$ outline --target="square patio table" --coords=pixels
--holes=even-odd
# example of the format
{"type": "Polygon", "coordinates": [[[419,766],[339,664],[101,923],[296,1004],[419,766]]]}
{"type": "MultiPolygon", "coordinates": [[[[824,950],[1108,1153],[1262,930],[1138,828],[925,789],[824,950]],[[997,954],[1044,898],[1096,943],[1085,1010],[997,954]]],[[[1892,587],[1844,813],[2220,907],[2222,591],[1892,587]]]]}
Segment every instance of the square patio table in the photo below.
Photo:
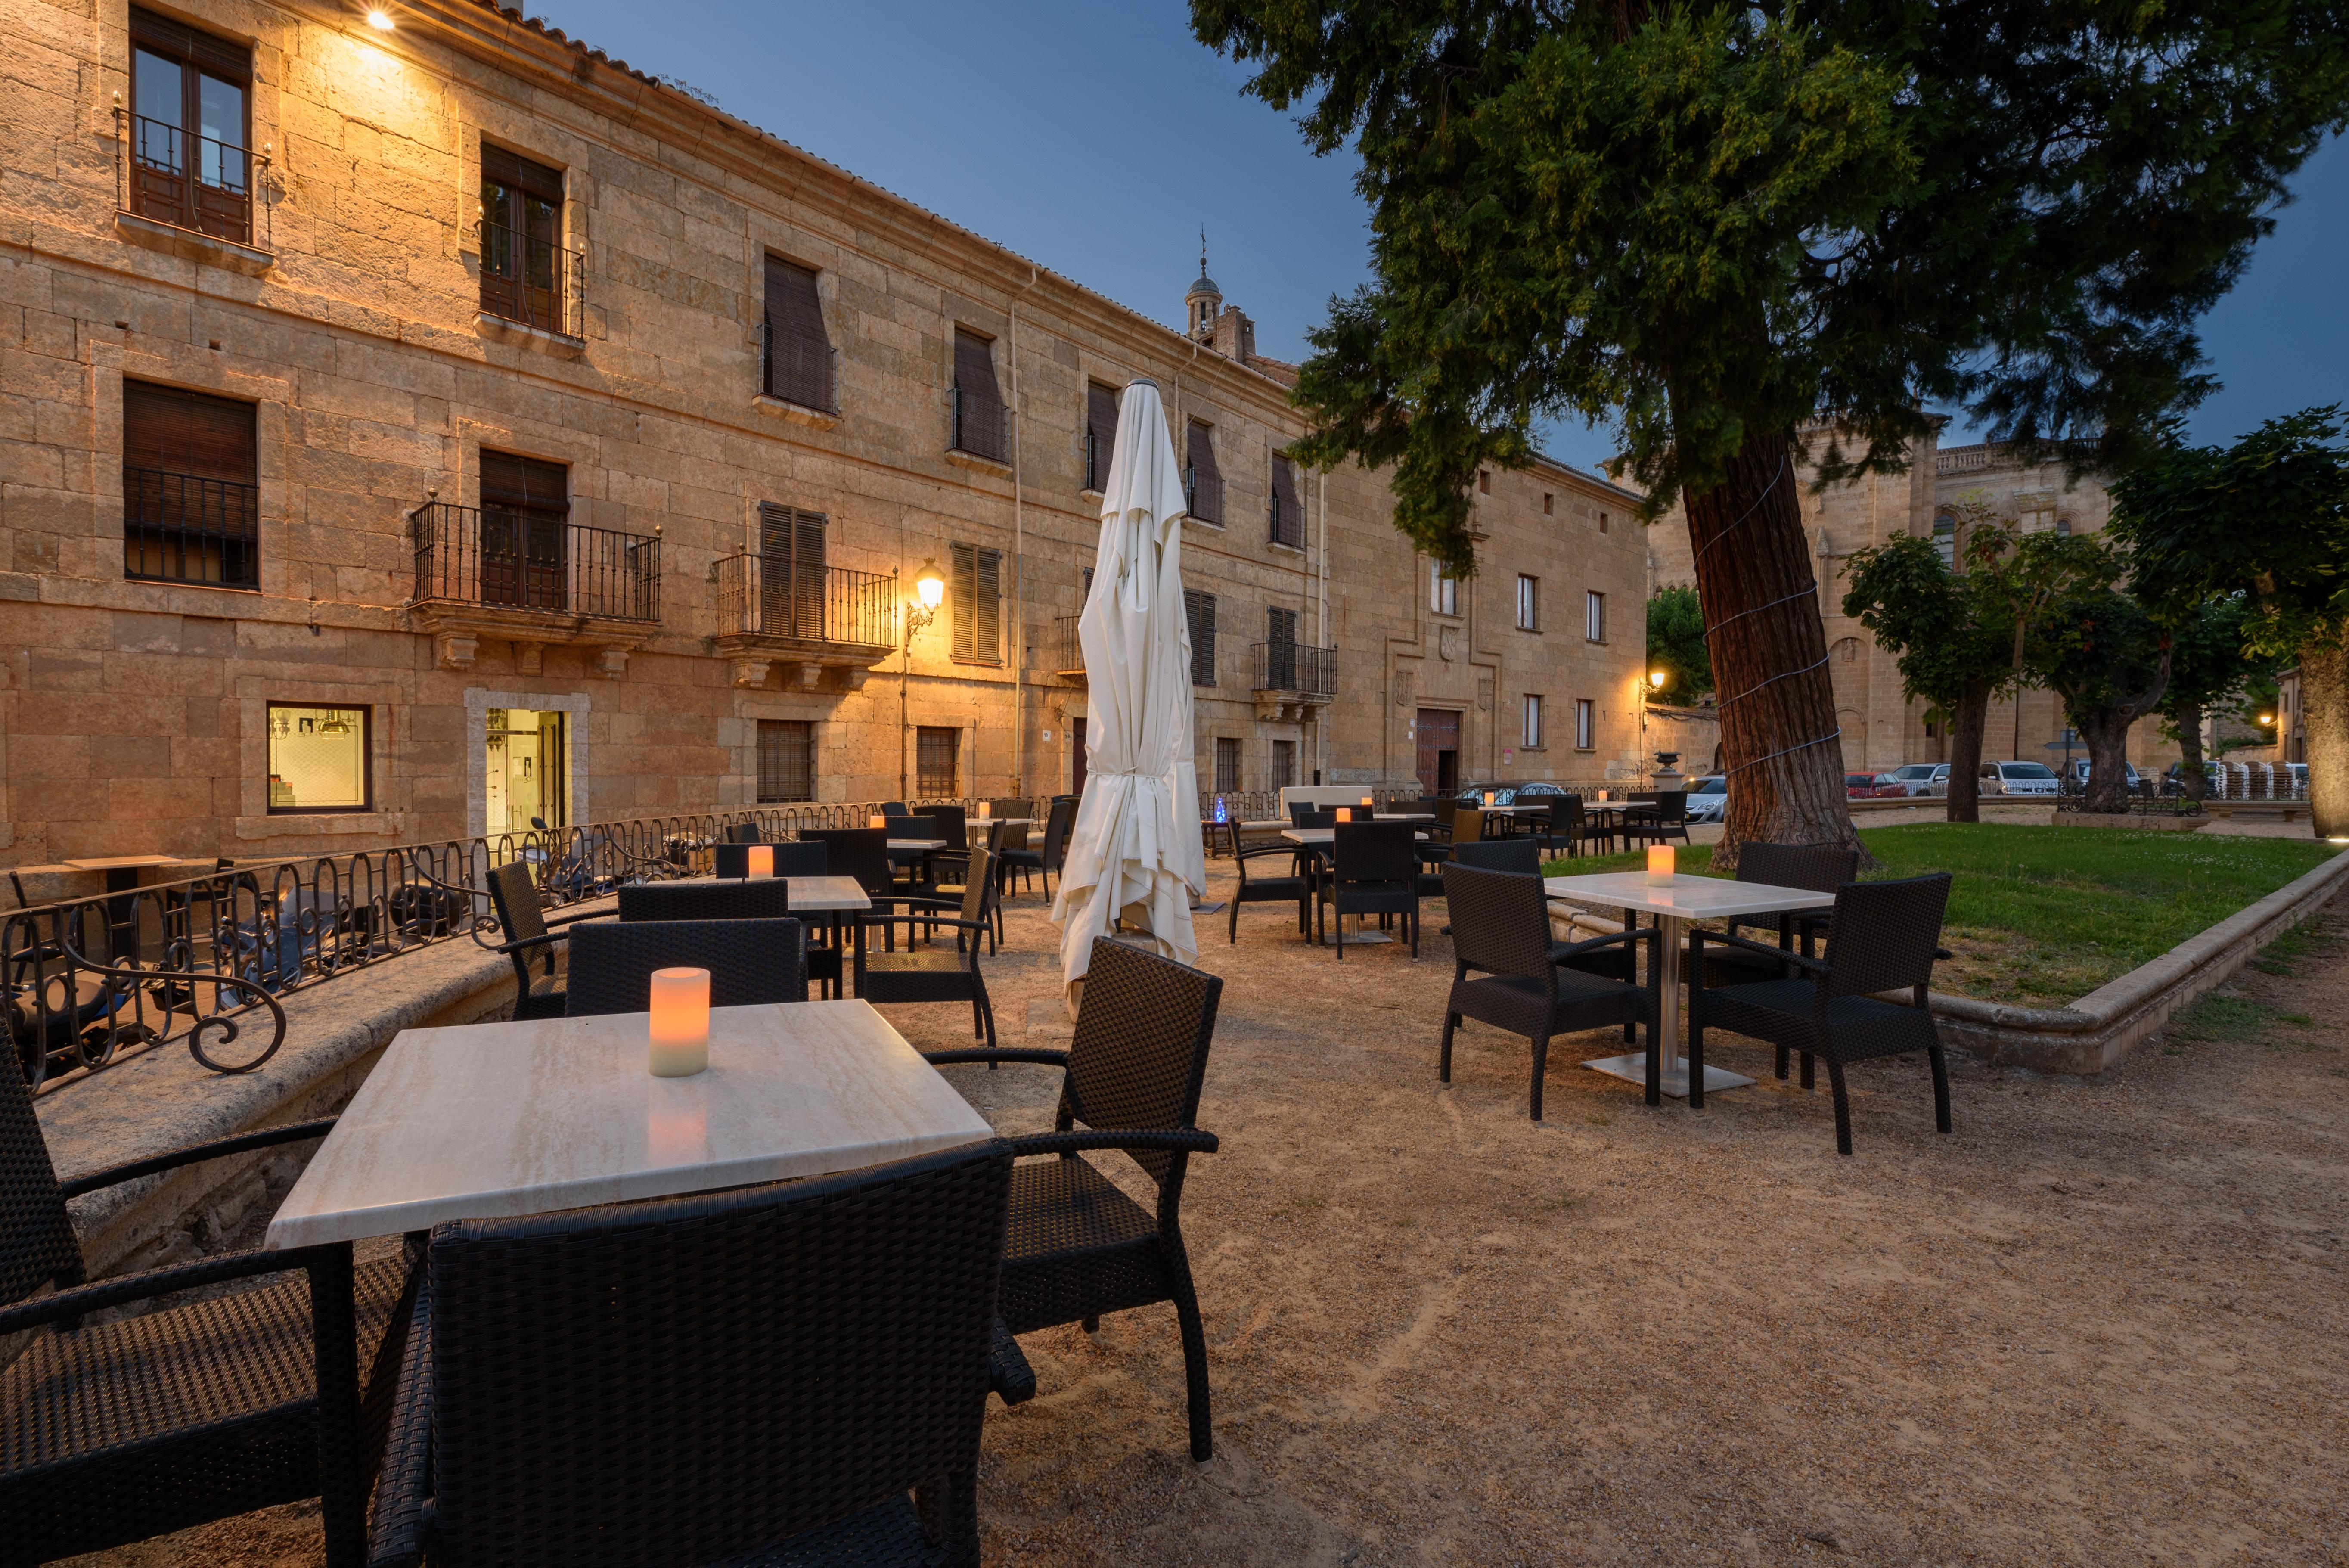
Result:
{"type": "MultiPolygon", "coordinates": [[[[1545,878],[1545,890],[1549,899],[1569,899],[1652,916],[1660,931],[1660,1006],[1656,1042],[1663,1053],[1659,1074],[1663,1093],[1683,1098],[1688,1093],[1686,1061],[1681,1054],[1679,971],[1687,920],[1697,919],[1732,919],[1833,907],[1835,894],[1677,873],[1666,883],[1650,884],[1644,871],[1545,878]]],[[[1645,1085],[1646,1053],[1631,1053],[1583,1062],[1582,1065],[1645,1085]]],[[[1750,1085],[1754,1080],[1708,1064],[1703,1086],[1707,1092],[1750,1085]]]]}
{"type": "MultiPolygon", "coordinates": [[[[1288,828],[1283,830],[1280,837],[1309,847],[1333,846],[1335,827],[1316,828],[1288,828]]],[[[1428,836],[1423,832],[1414,832],[1415,841],[1424,842],[1428,836]]]]}
{"type": "Polygon", "coordinates": [[[404,1030],[388,1047],[270,1222],[264,1245],[283,1249],[423,1231],[449,1220],[504,1218],[838,1172],[974,1143],[993,1136],[988,1122],[866,1002],[849,1000],[712,1009],[709,1069],[690,1078],[657,1079],[647,1072],[647,1016],[645,1012],[404,1030]]]}

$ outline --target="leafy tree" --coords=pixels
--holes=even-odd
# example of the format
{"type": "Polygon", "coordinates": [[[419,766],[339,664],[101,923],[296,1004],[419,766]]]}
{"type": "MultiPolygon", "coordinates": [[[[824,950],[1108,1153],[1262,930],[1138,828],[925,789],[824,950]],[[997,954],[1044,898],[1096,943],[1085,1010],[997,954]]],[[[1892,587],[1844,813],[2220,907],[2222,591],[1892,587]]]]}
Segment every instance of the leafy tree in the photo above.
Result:
{"type": "Polygon", "coordinates": [[[2137,721],[2158,709],[2169,684],[2173,639],[2145,604],[2123,588],[2130,563],[2125,554],[2100,538],[2044,533],[2025,536],[2015,549],[2011,573],[2015,581],[2040,591],[2044,600],[2025,617],[2026,673],[2056,693],[2089,753],[2090,770],[2084,805],[2091,812],[2126,812],[2128,801],[2126,751],[2128,730],[2137,721]]]}
{"type": "Polygon", "coordinates": [[[1961,401],[2000,439],[2064,441],[2081,462],[2128,459],[2165,411],[2207,392],[2191,321],[2232,283],[2294,171],[2349,106],[2349,0],[2173,0],[2158,7],[2070,0],[1884,1],[1799,7],[1713,0],[1192,0],[1201,40],[1258,66],[1248,90],[1288,109],[1319,152],[1355,147],[1371,213],[1375,282],[1333,306],[1295,392],[1319,422],[1309,456],[1392,466],[1398,527],[1461,571],[1473,566],[1467,497],[1478,465],[1529,462],[1534,421],[1568,413],[1611,421],[1654,516],[1683,492],[1733,775],[1723,867],[1744,837],[1849,841],[1826,652],[1793,477],[1806,430],[1820,429],[1826,478],[1901,468],[1933,401],[1961,401]]]}
{"type": "Polygon", "coordinates": [[[2201,730],[2206,718],[2229,716],[2255,696],[2262,682],[2272,689],[2273,659],[2250,658],[2244,651],[2246,624],[2251,612],[2248,601],[2242,595],[2229,595],[2198,601],[2171,618],[2172,658],[2168,688],[2162,705],[2164,734],[2180,745],[2183,787],[2188,797],[2199,802],[2207,792],[2201,730]]]}
{"type": "Polygon", "coordinates": [[[2141,591],[2172,603],[2240,592],[2248,599],[2243,647],[2253,654],[2299,662],[2313,825],[2319,837],[2349,836],[2349,455],[2337,404],[2270,421],[2230,448],[2176,446],[2115,485],[2111,535],[2130,542],[2141,591]]]}
{"type": "Polygon", "coordinates": [[[1646,616],[1647,650],[1650,670],[1664,670],[1671,679],[1654,693],[1657,701],[1684,705],[1699,701],[1713,691],[1713,679],[1705,639],[1705,628],[1698,595],[1693,587],[1665,587],[1649,600],[1646,616]]]}

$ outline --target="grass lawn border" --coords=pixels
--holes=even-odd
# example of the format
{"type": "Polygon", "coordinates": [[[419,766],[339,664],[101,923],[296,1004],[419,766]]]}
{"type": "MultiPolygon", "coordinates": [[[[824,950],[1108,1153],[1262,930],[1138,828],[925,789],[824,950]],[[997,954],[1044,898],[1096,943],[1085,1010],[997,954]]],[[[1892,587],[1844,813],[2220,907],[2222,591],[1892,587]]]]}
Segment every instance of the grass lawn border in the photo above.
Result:
{"type": "MultiPolygon", "coordinates": [[[[2073,1075],[2093,1075],[2122,1060],[2178,1012],[2230,978],[2265,944],[2299,925],[2340,892],[2349,875],[2349,851],[2344,851],[2240,910],[2062,1008],[2034,1009],[1933,991],[1929,999],[1945,1044],[1964,1049],[1992,1064],[2073,1075]]],[[[1620,929],[1619,921],[1579,912],[1562,919],[1596,935],[1620,929]]]]}

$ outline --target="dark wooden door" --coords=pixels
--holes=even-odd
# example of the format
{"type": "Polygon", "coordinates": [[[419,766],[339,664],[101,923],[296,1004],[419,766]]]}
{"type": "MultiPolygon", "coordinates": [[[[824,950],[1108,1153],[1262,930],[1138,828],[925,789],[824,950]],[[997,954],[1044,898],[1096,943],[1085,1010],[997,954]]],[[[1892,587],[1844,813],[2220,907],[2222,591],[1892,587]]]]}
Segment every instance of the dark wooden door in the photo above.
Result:
{"type": "Polygon", "coordinates": [[[1454,711],[1418,710],[1415,721],[1418,778],[1423,794],[1445,794],[1457,787],[1461,714],[1454,711]]]}

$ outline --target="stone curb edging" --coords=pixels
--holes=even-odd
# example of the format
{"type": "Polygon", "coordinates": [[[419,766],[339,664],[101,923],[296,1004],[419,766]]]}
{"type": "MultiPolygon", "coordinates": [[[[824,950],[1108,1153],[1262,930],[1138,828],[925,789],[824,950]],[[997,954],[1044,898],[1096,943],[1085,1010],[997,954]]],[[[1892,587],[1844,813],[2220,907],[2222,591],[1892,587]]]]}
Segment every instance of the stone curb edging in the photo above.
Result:
{"type": "MultiPolygon", "coordinates": [[[[2304,920],[2338,893],[2349,874],[2349,852],[2344,852],[2139,968],[2128,971],[2062,1009],[2032,1009],[1936,992],[1929,1000],[1946,1044],[1966,1049],[1989,1063],[2054,1074],[2090,1075],[2117,1063],[2188,1004],[2225,981],[2266,943],[2304,920]]],[[[1578,931],[1606,935],[1620,926],[1577,910],[1568,920],[1578,931]]]]}

